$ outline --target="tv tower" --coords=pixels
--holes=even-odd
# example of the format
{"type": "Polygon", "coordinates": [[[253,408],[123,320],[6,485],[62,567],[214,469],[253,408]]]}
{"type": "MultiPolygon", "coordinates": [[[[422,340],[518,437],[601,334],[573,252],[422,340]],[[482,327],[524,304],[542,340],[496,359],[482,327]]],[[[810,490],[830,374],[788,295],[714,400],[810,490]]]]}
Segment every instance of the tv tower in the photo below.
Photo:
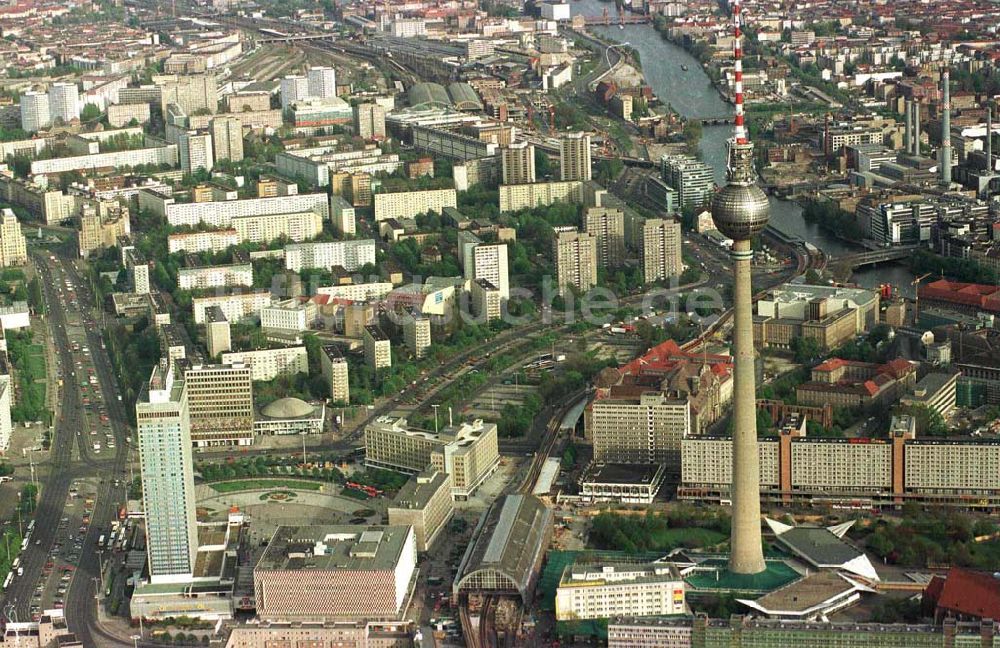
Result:
{"type": "Polygon", "coordinates": [[[753,156],[753,145],[748,138],[744,122],[742,67],[741,0],[731,0],[734,28],[734,100],[735,108],[734,135],[728,142],[727,185],[714,195],[711,206],[712,217],[718,230],[733,240],[732,253],[734,272],[734,314],[733,343],[735,360],[734,389],[734,431],[732,443],[732,510],[730,571],[739,574],[755,574],[765,570],[762,546],[760,514],[760,482],[756,419],[751,276],[751,238],[765,228],[769,218],[769,204],[766,195],[756,184],[753,156]]]}
{"type": "Polygon", "coordinates": [[[950,90],[950,74],[949,69],[946,64],[942,72],[942,128],[940,154],[940,183],[946,189],[950,188],[952,179],[952,167],[951,128],[950,115],[951,111],[950,90]]]}

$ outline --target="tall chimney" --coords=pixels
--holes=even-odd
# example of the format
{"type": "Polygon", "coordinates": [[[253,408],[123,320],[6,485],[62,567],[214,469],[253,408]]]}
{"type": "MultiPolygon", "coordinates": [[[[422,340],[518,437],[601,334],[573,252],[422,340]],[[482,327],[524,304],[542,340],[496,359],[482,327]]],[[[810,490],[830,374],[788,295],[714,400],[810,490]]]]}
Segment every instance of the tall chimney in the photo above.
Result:
{"type": "Polygon", "coordinates": [[[941,184],[946,188],[950,187],[952,179],[951,168],[952,162],[951,139],[951,126],[950,113],[951,109],[950,92],[950,73],[947,67],[943,71],[942,79],[943,91],[942,108],[943,112],[942,117],[942,131],[940,157],[941,173],[941,184]]]}
{"type": "Polygon", "coordinates": [[[914,155],[919,156],[921,151],[920,146],[921,137],[920,122],[920,105],[919,101],[914,101],[914,113],[913,117],[914,121],[914,155]]]}
{"type": "Polygon", "coordinates": [[[909,100],[904,100],[905,125],[904,130],[904,152],[909,155],[912,151],[912,117],[911,104],[909,100]]]}

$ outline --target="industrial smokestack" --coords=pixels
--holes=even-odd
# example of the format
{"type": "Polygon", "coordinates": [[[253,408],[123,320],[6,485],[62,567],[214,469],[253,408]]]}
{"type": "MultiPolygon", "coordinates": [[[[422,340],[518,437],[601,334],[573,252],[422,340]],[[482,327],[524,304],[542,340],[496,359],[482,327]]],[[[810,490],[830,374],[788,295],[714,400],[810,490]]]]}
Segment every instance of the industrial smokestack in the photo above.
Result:
{"type": "Polygon", "coordinates": [[[904,128],[904,149],[905,153],[910,154],[912,151],[912,117],[911,104],[909,100],[904,100],[905,127],[904,128]]]}
{"type": "Polygon", "coordinates": [[[914,155],[919,156],[921,151],[920,146],[921,141],[920,118],[920,105],[919,101],[914,101],[914,113],[913,117],[914,121],[914,155]]]}
{"type": "Polygon", "coordinates": [[[941,184],[946,188],[950,187],[951,183],[951,167],[952,161],[951,140],[950,131],[951,127],[950,112],[951,108],[950,93],[950,71],[945,67],[942,77],[943,94],[942,105],[942,132],[940,158],[941,172],[941,184]]]}

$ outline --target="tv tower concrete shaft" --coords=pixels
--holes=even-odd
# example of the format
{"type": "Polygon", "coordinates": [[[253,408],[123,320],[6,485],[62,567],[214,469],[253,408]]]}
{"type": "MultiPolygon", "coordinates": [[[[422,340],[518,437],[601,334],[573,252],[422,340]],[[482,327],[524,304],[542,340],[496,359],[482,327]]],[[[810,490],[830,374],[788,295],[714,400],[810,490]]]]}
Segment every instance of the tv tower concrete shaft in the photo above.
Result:
{"type": "Polygon", "coordinates": [[[765,570],[762,547],[760,507],[760,484],[758,446],[756,425],[755,356],[753,347],[751,269],[752,253],[749,240],[734,241],[732,252],[735,272],[734,339],[735,370],[734,413],[735,421],[732,452],[733,461],[731,545],[730,571],[749,575],[765,570]]]}
{"type": "Polygon", "coordinates": [[[734,241],[732,251],[735,278],[733,344],[735,360],[734,379],[734,432],[732,444],[732,509],[730,571],[740,574],[754,574],[762,572],[766,567],[763,556],[761,531],[759,462],[756,423],[756,405],[752,313],[751,262],[752,256],[751,239],[763,230],[769,218],[768,198],[756,184],[752,145],[744,126],[742,81],[741,0],[733,0],[735,80],[735,107],[734,134],[728,143],[727,183],[712,199],[712,217],[718,229],[734,241]]]}

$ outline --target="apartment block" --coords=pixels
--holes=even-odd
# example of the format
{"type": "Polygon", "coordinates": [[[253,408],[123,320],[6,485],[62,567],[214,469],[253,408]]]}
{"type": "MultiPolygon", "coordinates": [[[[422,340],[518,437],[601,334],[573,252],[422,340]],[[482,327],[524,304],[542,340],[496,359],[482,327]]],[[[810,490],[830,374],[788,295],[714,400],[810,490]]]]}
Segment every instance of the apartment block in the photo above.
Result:
{"type": "Polygon", "coordinates": [[[374,103],[363,103],[355,105],[353,111],[354,129],[355,135],[366,140],[377,139],[383,139],[386,135],[386,122],[385,124],[386,111],[384,107],[374,103]]]}
{"type": "Polygon", "coordinates": [[[592,177],[591,148],[590,135],[583,133],[571,133],[560,139],[560,180],[565,181],[589,181],[592,177]]]}
{"type": "Polygon", "coordinates": [[[342,403],[346,404],[350,402],[349,371],[349,365],[338,345],[328,345],[323,347],[320,358],[323,377],[328,382],[330,389],[330,398],[333,403],[342,403]]]}
{"type": "Polygon", "coordinates": [[[207,309],[213,306],[220,307],[227,320],[231,322],[238,322],[251,315],[255,315],[272,302],[272,297],[269,291],[263,290],[228,295],[201,297],[195,297],[192,301],[192,307],[196,324],[204,324],[206,320],[205,313],[207,309]]]}
{"type": "Polygon", "coordinates": [[[379,326],[372,324],[364,326],[362,335],[363,339],[364,353],[366,364],[371,368],[375,370],[392,366],[391,340],[386,336],[379,326]]]}
{"type": "Polygon", "coordinates": [[[290,214],[313,211],[320,215],[320,221],[329,218],[328,196],[324,193],[301,194],[262,198],[217,201],[200,203],[177,203],[174,199],[146,190],[141,190],[137,193],[140,209],[148,209],[153,213],[167,219],[172,226],[185,226],[196,227],[203,223],[211,228],[222,229],[233,227],[233,220],[242,217],[290,214]]]}
{"type": "Polygon", "coordinates": [[[100,169],[134,167],[140,165],[158,165],[165,164],[172,167],[178,165],[179,161],[178,145],[169,144],[161,146],[110,152],[32,160],[30,167],[31,175],[44,175],[64,173],[72,171],[92,171],[100,169]]]}
{"type": "Polygon", "coordinates": [[[641,258],[644,275],[644,281],[648,283],[665,280],[679,275],[683,272],[681,224],[673,219],[646,219],[642,224],[642,235],[641,258]]]}
{"type": "Polygon", "coordinates": [[[260,324],[262,329],[271,329],[283,331],[300,332],[307,330],[316,319],[317,313],[316,305],[311,302],[302,302],[296,298],[275,302],[260,311],[260,324]]]}
{"type": "Polygon", "coordinates": [[[356,240],[290,244],[285,247],[285,265],[286,269],[298,272],[304,269],[315,268],[328,269],[338,265],[348,271],[354,271],[366,265],[375,263],[375,241],[370,239],[356,240]]]}
{"type": "Polygon", "coordinates": [[[499,290],[501,300],[508,300],[510,295],[508,261],[508,250],[506,244],[477,244],[471,250],[471,268],[466,267],[466,278],[474,280],[483,278],[499,290]]]}
{"type": "Polygon", "coordinates": [[[242,91],[224,96],[224,105],[227,112],[237,113],[263,111],[270,110],[270,93],[265,91],[242,91]]]}
{"type": "Polygon", "coordinates": [[[367,465],[416,474],[430,467],[450,475],[452,480],[452,497],[457,500],[468,498],[499,465],[496,425],[478,420],[453,426],[446,426],[438,433],[410,428],[406,420],[389,417],[381,417],[365,429],[365,460],[367,465]]]}
{"type": "MultiPolygon", "coordinates": [[[[1000,466],[1000,443],[993,439],[967,438],[914,439],[913,426],[897,425],[895,418],[890,438],[854,438],[848,439],[808,438],[802,430],[783,430],[778,438],[760,440],[760,470],[763,500],[786,503],[800,500],[857,506],[896,506],[907,501],[930,505],[988,509],[1000,503],[1000,488],[995,477],[1000,466]]],[[[686,438],[682,443],[682,473],[678,498],[711,501],[728,498],[731,464],[731,440],[723,437],[686,438]]]]}
{"type": "Polygon", "coordinates": [[[354,235],[356,232],[356,215],[354,206],[348,200],[342,196],[336,195],[331,195],[330,200],[330,216],[333,227],[336,232],[341,235],[354,235]]]}
{"type": "Polygon", "coordinates": [[[430,319],[418,313],[405,316],[403,323],[403,331],[404,343],[412,355],[416,358],[423,358],[431,344],[431,326],[430,319]]]}
{"type": "Polygon", "coordinates": [[[624,224],[625,216],[621,209],[604,207],[591,207],[584,212],[584,231],[595,236],[597,240],[598,266],[604,268],[618,268],[624,263],[625,249],[624,224]]]}
{"type": "Polygon", "coordinates": [[[457,195],[455,189],[433,189],[429,190],[392,193],[378,193],[373,196],[374,200],[375,220],[381,221],[393,218],[397,219],[412,218],[431,211],[441,214],[446,207],[457,208],[457,195]]]}
{"type": "Polygon", "coordinates": [[[534,146],[525,141],[514,143],[508,147],[501,149],[502,184],[509,185],[532,183],[536,182],[535,161],[535,151],[534,146]]]}
{"type": "Polygon", "coordinates": [[[229,323],[222,310],[219,306],[214,306],[206,310],[206,319],[205,323],[206,329],[206,342],[209,355],[212,358],[218,358],[220,354],[230,350],[232,346],[231,337],[231,329],[229,323]]]}
{"type": "Polygon", "coordinates": [[[589,206],[601,206],[605,190],[591,183],[578,180],[569,180],[565,181],[541,182],[526,184],[508,185],[504,184],[499,186],[499,209],[504,213],[551,205],[557,202],[564,202],[589,206]]]}
{"type": "Polygon", "coordinates": [[[218,116],[210,122],[209,127],[215,160],[221,160],[226,159],[234,162],[242,160],[244,156],[243,137],[243,124],[238,118],[226,116],[218,116]]]}
{"type": "Polygon", "coordinates": [[[187,369],[184,374],[190,417],[191,441],[195,447],[226,446],[232,445],[247,446],[254,444],[253,426],[254,416],[251,369],[249,365],[228,362],[223,354],[222,364],[194,365],[187,369]]]}
{"type": "Polygon", "coordinates": [[[481,319],[486,323],[500,319],[502,315],[502,299],[498,288],[485,279],[476,279],[471,282],[471,298],[473,313],[476,317],[481,319]]]}
{"type": "Polygon", "coordinates": [[[222,363],[227,364],[241,364],[249,367],[251,380],[256,381],[269,381],[281,376],[288,376],[300,373],[308,373],[309,369],[307,352],[304,346],[237,352],[227,352],[222,355],[222,363]]]}
{"type": "Polygon", "coordinates": [[[180,268],[177,275],[178,287],[183,290],[207,289],[217,287],[234,287],[238,286],[253,287],[253,268],[251,263],[229,265],[207,266],[191,268],[180,268]]]}
{"type": "Polygon", "coordinates": [[[186,173],[194,173],[199,170],[206,171],[211,171],[214,165],[215,157],[214,153],[212,135],[195,131],[188,131],[179,136],[177,144],[181,169],[186,173]]]}
{"type": "Polygon", "coordinates": [[[446,527],[454,512],[454,501],[451,495],[452,480],[449,474],[433,469],[427,469],[417,474],[406,483],[389,505],[387,510],[389,525],[410,526],[414,529],[417,552],[425,552],[430,549],[446,527]]]}
{"type": "Polygon", "coordinates": [[[148,123],[151,115],[150,104],[146,103],[137,103],[135,104],[114,104],[107,106],[107,116],[109,124],[113,127],[118,128],[129,125],[134,121],[140,125],[144,125],[148,123]]]}
{"type": "Polygon", "coordinates": [[[322,225],[323,217],[315,211],[310,210],[300,212],[234,217],[231,222],[232,228],[235,229],[241,242],[270,243],[281,237],[293,242],[303,242],[317,237],[322,231],[322,225]]]}
{"type": "Polygon", "coordinates": [[[553,243],[553,255],[559,296],[566,296],[572,288],[583,293],[597,284],[598,251],[597,238],[593,234],[581,232],[571,227],[569,228],[556,228],[553,243]]]}
{"type": "Polygon", "coordinates": [[[240,243],[242,239],[235,229],[224,230],[189,232],[172,234],[168,235],[168,250],[171,255],[177,252],[199,253],[204,252],[218,253],[240,243]]]}

